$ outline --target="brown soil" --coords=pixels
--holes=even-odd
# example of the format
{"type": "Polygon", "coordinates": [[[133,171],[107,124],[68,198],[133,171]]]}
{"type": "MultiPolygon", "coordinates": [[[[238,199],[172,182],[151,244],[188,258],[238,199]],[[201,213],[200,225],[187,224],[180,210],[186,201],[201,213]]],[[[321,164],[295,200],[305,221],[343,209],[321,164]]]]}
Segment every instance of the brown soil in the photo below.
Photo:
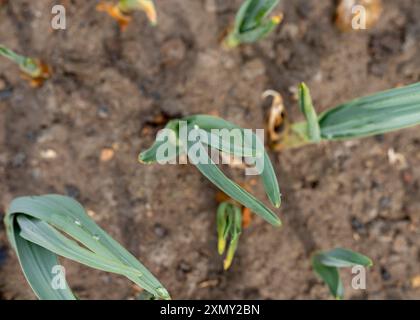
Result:
{"type": "MultiPolygon", "coordinates": [[[[0,63],[0,201],[4,210],[12,198],[20,195],[58,193],[75,197],[88,209],[94,212],[94,219],[146,265],[177,299],[329,299],[328,290],[311,271],[309,256],[313,250],[347,247],[370,256],[376,265],[368,272],[367,291],[357,291],[350,288],[351,271],[342,270],[347,299],[407,299],[420,298],[420,288],[413,285],[413,277],[420,275],[419,198],[420,174],[420,130],[416,128],[354,142],[329,143],[271,155],[277,172],[283,195],[283,206],[278,212],[285,225],[279,230],[257,217],[244,233],[231,270],[224,272],[216,248],[214,187],[192,166],[148,166],[137,163],[137,154],[151,144],[159,127],[154,121],[159,116],[170,118],[199,113],[217,114],[244,127],[263,128],[267,105],[259,98],[265,89],[275,89],[283,94],[293,120],[301,119],[292,91],[300,81],[307,81],[319,111],[358,96],[420,80],[420,0],[383,1],[385,10],[378,24],[372,30],[342,34],[333,25],[334,1],[283,0],[285,21],[272,35],[257,44],[228,52],[220,49],[219,38],[231,21],[241,1],[156,0],[160,21],[157,29],[149,26],[144,15],[139,12],[124,34],[109,17],[95,11],[95,1],[67,0],[67,31],[52,31],[50,27],[52,1],[14,0],[0,10],[0,42],[23,53],[44,59],[54,70],[54,76],[40,89],[32,89],[21,78],[15,66],[4,59],[0,63]],[[403,168],[390,163],[387,155],[390,148],[405,156],[408,165],[403,168]],[[115,156],[107,162],[99,161],[102,148],[115,148],[115,156]],[[45,159],[41,156],[50,148],[57,153],[56,159],[45,159]]],[[[69,282],[81,298],[126,299],[136,296],[136,289],[123,278],[67,262],[69,282]]],[[[33,299],[34,295],[26,283],[1,225],[0,230],[0,299],[33,299]]],[[[248,181],[241,171],[225,168],[239,182],[248,181]]],[[[266,199],[258,183],[252,190],[260,198],[266,199]]]]}

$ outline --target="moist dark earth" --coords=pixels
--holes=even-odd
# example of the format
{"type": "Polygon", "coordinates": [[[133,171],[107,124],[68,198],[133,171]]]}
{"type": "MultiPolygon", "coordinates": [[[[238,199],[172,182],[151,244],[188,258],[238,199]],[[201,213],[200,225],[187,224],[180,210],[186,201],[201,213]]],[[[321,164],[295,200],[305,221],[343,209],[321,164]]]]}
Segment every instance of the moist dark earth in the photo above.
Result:
{"type": "MultiPolygon", "coordinates": [[[[217,190],[191,165],[143,165],[137,162],[138,153],[150,146],[165,120],[198,113],[218,115],[246,128],[264,128],[269,102],[261,100],[261,93],[270,88],[282,93],[290,117],[295,121],[302,120],[295,98],[295,87],[303,80],[310,86],[317,111],[322,111],[350,99],[420,80],[420,0],[383,1],[384,11],[379,22],[372,29],[342,33],[334,25],[335,1],[283,0],[278,10],[284,11],[284,22],[264,41],[229,51],[222,49],[220,39],[232,21],[241,1],[205,0],[156,0],[159,22],[156,28],[149,25],[144,14],[137,13],[126,31],[122,33],[111,18],[95,10],[96,1],[61,1],[67,9],[67,30],[51,30],[51,8],[57,1],[42,0],[34,1],[12,0],[0,8],[0,42],[24,54],[42,59],[52,67],[54,76],[38,89],[33,89],[22,79],[16,66],[0,58],[0,216],[4,216],[8,204],[16,196],[58,193],[73,197],[83,204],[97,223],[120,242],[155,274],[175,299],[331,299],[328,289],[311,271],[310,256],[314,251],[342,247],[361,252],[372,258],[374,265],[367,273],[367,290],[354,290],[351,286],[351,269],[341,270],[346,299],[420,299],[420,196],[420,127],[356,141],[327,143],[270,154],[280,182],[284,205],[276,211],[283,221],[283,228],[274,228],[257,216],[243,233],[233,265],[229,271],[223,271],[222,258],[218,256],[215,219],[217,190]],[[113,158],[100,159],[104,149],[113,149],[113,158]],[[400,161],[391,161],[393,152],[399,154],[400,161]]],[[[140,290],[122,277],[90,269],[69,261],[64,261],[70,286],[81,299],[134,299],[140,290]]],[[[0,299],[36,299],[25,280],[1,224],[0,229],[0,299]]],[[[261,199],[266,199],[261,183],[238,169],[223,167],[236,182],[251,184],[253,193],[261,199]]]]}

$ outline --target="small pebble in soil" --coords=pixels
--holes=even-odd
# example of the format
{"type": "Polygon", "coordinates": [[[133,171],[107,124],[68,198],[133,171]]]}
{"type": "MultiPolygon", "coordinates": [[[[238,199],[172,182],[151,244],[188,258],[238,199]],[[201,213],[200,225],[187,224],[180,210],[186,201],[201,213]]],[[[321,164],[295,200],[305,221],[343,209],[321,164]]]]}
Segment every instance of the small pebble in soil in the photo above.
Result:
{"type": "Polygon", "coordinates": [[[25,153],[21,152],[18,152],[12,159],[12,165],[13,167],[18,168],[24,166],[26,162],[27,157],[25,153]]]}
{"type": "Polygon", "coordinates": [[[389,208],[391,204],[391,199],[388,197],[384,196],[380,198],[379,203],[379,208],[382,210],[389,208]]]}
{"type": "Polygon", "coordinates": [[[371,189],[375,190],[379,188],[380,188],[381,184],[374,180],[371,182],[371,189]]]}
{"type": "Polygon", "coordinates": [[[57,152],[55,150],[51,149],[47,149],[45,150],[41,150],[40,153],[40,157],[45,160],[52,160],[57,158],[57,152]]]}
{"type": "Polygon", "coordinates": [[[102,119],[107,119],[109,116],[110,110],[109,112],[109,107],[105,105],[102,105],[98,107],[97,112],[98,117],[102,119]]]}
{"type": "Polygon", "coordinates": [[[28,131],[25,135],[28,141],[33,142],[35,142],[37,139],[37,134],[38,136],[37,132],[33,131],[28,131]]]}
{"type": "Polygon", "coordinates": [[[12,95],[13,89],[8,83],[7,80],[1,77],[0,78],[0,101],[8,98],[12,95]]]}
{"type": "Polygon", "coordinates": [[[381,266],[380,270],[381,276],[381,278],[385,281],[389,281],[391,279],[391,275],[385,267],[381,266]]]}
{"type": "Polygon", "coordinates": [[[351,224],[353,231],[358,232],[356,233],[362,234],[366,232],[366,230],[364,224],[356,217],[352,217],[351,220],[351,224]]]}
{"type": "Polygon", "coordinates": [[[100,155],[100,161],[103,162],[107,162],[113,159],[115,153],[113,149],[111,148],[103,148],[100,155]]]}
{"type": "Polygon", "coordinates": [[[393,243],[393,250],[398,253],[401,253],[407,251],[409,245],[404,235],[400,234],[395,237],[393,243]]]}
{"type": "Polygon", "coordinates": [[[186,55],[187,49],[185,43],[179,38],[175,38],[169,40],[165,42],[161,48],[162,63],[166,66],[168,67],[172,67],[177,65],[181,63],[184,59],[186,55]]]}
{"type": "Polygon", "coordinates": [[[86,211],[88,215],[88,216],[92,218],[96,216],[96,213],[92,210],[89,209],[87,210],[86,211]]]}
{"type": "Polygon", "coordinates": [[[65,184],[65,192],[67,196],[74,198],[78,198],[80,195],[80,189],[76,186],[71,184],[67,184],[66,186],[65,184]]]}
{"type": "Polygon", "coordinates": [[[36,180],[40,179],[42,175],[42,171],[38,168],[34,168],[31,172],[31,174],[32,178],[36,180]]]}
{"type": "Polygon", "coordinates": [[[160,224],[158,222],[154,227],[154,233],[155,233],[157,237],[162,238],[166,237],[168,234],[168,230],[160,224]]]}
{"type": "Polygon", "coordinates": [[[191,267],[187,262],[183,261],[181,261],[178,266],[178,269],[184,273],[188,273],[191,272],[192,268],[191,267]]]}

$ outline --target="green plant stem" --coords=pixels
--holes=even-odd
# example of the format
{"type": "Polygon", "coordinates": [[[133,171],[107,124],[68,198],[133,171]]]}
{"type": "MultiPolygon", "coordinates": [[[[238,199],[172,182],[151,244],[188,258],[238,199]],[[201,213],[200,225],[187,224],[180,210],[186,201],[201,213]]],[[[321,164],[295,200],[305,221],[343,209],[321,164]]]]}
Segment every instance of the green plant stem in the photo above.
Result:
{"type": "Polygon", "coordinates": [[[232,49],[240,45],[241,42],[240,41],[236,34],[237,33],[231,32],[225,39],[223,43],[227,49],[232,49]]]}
{"type": "Polygon", "coordinates": [[[313,141],[311,141],[308,135],[308,126],[307,122],[299,122],[291,124],[288,132],[284,135],[283,140],[279,143],[282,149],[292,149],[302,147],[309,144],[316,143],[313,141]]]}

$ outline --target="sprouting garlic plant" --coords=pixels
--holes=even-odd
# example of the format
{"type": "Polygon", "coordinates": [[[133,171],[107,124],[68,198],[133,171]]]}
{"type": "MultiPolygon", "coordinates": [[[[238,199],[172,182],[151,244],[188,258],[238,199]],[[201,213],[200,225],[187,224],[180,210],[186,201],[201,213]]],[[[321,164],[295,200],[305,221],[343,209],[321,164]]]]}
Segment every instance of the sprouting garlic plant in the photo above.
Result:
{"type": "Polygon", "coordinates": [[[17,54],[17,53],[1,44],[0,45],[0,55],[8,59],[18,65],[25,78],[30,81],[31,84],[34,88],[40,85],[47,79],[51,76],[51,71],[49,67],[38,59],[27,57],[17,54]]]}
{"type": "MultiPolygon", "coordinates": [[[[318,143],[324,141],[344,140],[361,138],[394,131],[406,128],[420,124],[420,82],[407,86],[393,89],[354,100],[325,111],[318,116],[313,105],[309,90],[305,84],[301,84],[298,91],[300,108],[306,119],[304,122],[291,123],[287,117],[284,110],[277,112],[278,121],[271,121],[283,131],[277,135],[275,141],[271,141],[272,148],[276,150],[299,147],[309,144],[318,143]]],[[[275,130],[268,128],[269,132],[275,130]]]]}
{"type": "Polygon", "coordinates": [[[282,19],[282,15],[276,15],[270,18],[268,17],[278,4],[280,0],[245,0],[237,13],[233,27],[224,40],[224,45],[228,48],[233,48],[244,43],[253,43],[263,38],[273,31],[277,25],[281,23],[282,19]]]}
{"type": "Polygon", "coordinates": [[[260,176],[269,200],[276,208],[280,207],[281,197],[275,172],[269,157],[259,137],[251,131],[243,129],[223,119],[207,115],[196,115],[169,121],[165,128],[158,134],[155,142],[150,148],[139,155],[139,161],[146,164],[157,163],[164,164],[182,162],[176,162],[181,155],[185,155],[192,164],[210,181],[228,196],[260,216],[274,226],[281,226],[281,221],[273,211],[243,188],[225,176],[209,153],[217,150],[225,154],[244,158],[246,163],[253,164],[260,170],[252,174],[260,176]]]}
{"type": "Polygon", "coordinates": [[[344,299],[344,289],[339,272],[339,268],[358,266],[369,267],[373,266],[372,260],[361,254],[347,249],[337,248],[330,251],[320,252],[314,253],[311,260],[314,272],[326,283],[332,295],[337,299],[344,299]]]}
{"type": "Polygon", "coordinates": [[[153,297],[157,299],[170,299],[168,292],[156,278],[139,261],[103,230],[88,216],[82,206],[76,201],[68,197],[56,195],[21,197],[13,200],[8,209],[4,220],[9,241],[17,254],[23,272],[32,289],[39,299],[54,300],[73,300],[77,298],[69,287],[65,278],[60,280],[61,284],[55,282],[56,273],[55,268],[60,266],[58,255],[96,269],[125,276],[137,285],[144,289],[153,297]]]}
{"type": "Polygon", "coordinates": [[[218,251],[221,256],[225,253],[228,240],[229,243],[226,255],[224,261],[224,270],[229,269],[232,263],[238,244],[240,236],[242,232],[242,211],[240,207],[236,204],[229,201],[223,201],[219,206],[217,212],[217,222],[218,244],[218,251]]]}
{"type": "Polygon", "coordinates": [[[97,5],[96,10],[106,12],[110,16],[116,20],[120,26],[122,30],[126,30],[125,29],[131,21],[131,14],[136,11],[143,11],[146,15],[152,25],[157,25],[157,15],[155,7],[153,0],[119,0],[116,4],[107,2],[102,2],[97,5]]]}

